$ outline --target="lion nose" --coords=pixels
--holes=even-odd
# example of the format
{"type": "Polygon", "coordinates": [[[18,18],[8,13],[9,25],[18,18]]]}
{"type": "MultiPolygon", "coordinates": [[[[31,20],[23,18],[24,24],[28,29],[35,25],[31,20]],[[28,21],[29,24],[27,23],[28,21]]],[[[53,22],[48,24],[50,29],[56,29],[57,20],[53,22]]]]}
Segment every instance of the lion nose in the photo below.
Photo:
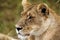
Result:
{"type": "Polygon", "coordinates": [[[23,29],[21,26],[17,25],[15,25],[17,30],[18,30],[18,31],[23,29]]]}
{"type": "Polygon", "coordinates": [[[18,31],[23,29],[22,28],[21,26],[21,28],[17,28],[18,31]]]}

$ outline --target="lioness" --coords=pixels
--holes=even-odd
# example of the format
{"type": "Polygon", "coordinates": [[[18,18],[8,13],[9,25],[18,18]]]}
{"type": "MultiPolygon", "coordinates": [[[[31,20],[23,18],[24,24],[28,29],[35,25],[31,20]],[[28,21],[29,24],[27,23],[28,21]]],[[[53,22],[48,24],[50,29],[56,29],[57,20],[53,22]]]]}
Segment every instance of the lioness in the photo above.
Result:
{"type": "Polygon", "coordinates": [[[23,9],[24,9],[21,14],[21,15],[20,19],[16,25],[16,31],[18,35],[18,38],[20,38],[20,40],[60,40],[60,17],[51,9],[46,5],[48,4],[42,3],[41,3],[37,5],[33,5],[26,0],[22,0],[23,9]]]}

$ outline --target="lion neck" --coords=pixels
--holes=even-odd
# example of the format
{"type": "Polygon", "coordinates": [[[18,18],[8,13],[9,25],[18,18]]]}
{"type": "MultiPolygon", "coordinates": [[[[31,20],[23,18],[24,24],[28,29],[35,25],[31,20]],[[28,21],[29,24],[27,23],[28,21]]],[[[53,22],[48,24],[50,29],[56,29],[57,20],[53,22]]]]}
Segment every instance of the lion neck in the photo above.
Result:
{"type": "MultiPolygon", "coordinates": [[[[50,15],[49,18],[44,22],[43,20],[42,26],[38,32],[35,34],[39,34],[36,36],[35,35],[35,40],[46,40],[41,37],[44,37],[45,39],[45,36],[43,36],[47,34],[47,31],[51,31],[47,29],[56,27],[56,25],[55,21],[56,21],[54,17],[52,16],[54,15],[50,15]]],[[[48,34],[47,36],[49,36],[48,34]]],[[[51,32],[51,34],[52,34],[52,33],[51,32]]]]}

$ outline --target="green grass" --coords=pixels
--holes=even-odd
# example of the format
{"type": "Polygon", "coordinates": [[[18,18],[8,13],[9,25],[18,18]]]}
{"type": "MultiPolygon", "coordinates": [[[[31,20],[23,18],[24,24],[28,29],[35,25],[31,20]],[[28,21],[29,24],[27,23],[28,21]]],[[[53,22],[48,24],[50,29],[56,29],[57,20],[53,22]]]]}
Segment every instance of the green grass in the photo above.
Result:
{"type": "MultiPolygon", "coordinates": [[[[5,0],[7,1],[2,0],[4,1],[0,0],[0,33],[3,33],[13,37],[16,37],[15,26],[15,25],[17,21],[20,17],[20,14],[22,10],[21,0],[5,0]]],[[[60,9],[59,6],[60,8],[60,3],[58,4],[56,4],[57,0],[51,0],[53,1],[49,0],[32,0],[34,1],[30,0],[29,0],[33,5],[33,1],[35,3],[39,3],[43,2],[48,4],[50,8],[51,7],[54,11],[57,11],[55,12],[59,14],[60,13],[60,9]],[[52,2],[52,3],[51,4],[51,2],[52,2]],[[56,5],[57,5],[57,6],[56,7],[56,5]]]]}

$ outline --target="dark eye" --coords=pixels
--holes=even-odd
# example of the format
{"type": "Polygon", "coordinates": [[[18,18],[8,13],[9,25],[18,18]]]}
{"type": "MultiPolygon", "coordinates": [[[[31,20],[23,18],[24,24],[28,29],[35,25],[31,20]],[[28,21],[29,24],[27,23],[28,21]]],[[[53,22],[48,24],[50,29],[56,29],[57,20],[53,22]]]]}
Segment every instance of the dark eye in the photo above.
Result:
{"type": "Polygon", "coordinates": [[[29,19],[32,19],[34,17],[30,16],[29,15],[29,19]]]}

